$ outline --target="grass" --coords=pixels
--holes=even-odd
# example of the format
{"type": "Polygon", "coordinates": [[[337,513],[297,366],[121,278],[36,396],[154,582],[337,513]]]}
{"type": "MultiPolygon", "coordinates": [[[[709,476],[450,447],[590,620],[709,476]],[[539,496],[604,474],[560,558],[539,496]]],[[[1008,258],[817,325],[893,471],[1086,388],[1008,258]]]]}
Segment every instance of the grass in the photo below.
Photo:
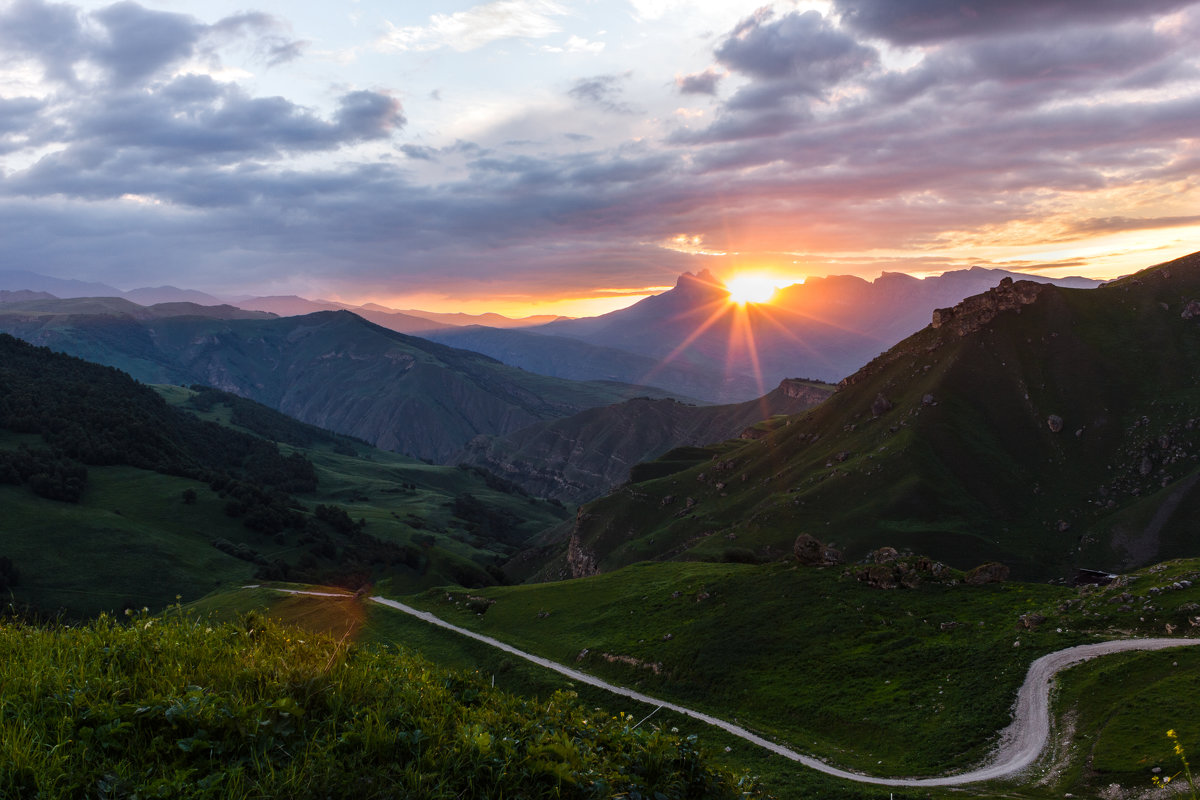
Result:
{"type": "Polygon", "coordinates": [[[982,586],[924,584],[913,590],[882,591],[841,575],[842,569],[797,568],[783,563],[762,566],[668,563],[642,564],[589,579],[547,584],[425,593],[416,602],[451,621],[632,688],[726,717],[843,766],[891,775],[936,774],[980,760],[1008,718],[1010,704],[1030,662],[1040,654],[1088,640],[1090,634],[1077,629],[1022,630],[1019,615],[1074,598],[1075,590],[1032,583],[982,586]],[[481,615],[469,595],[495,600],[481,615]]]}
{"type": "Polygon", "coordinates": [[[535,702],[495,690],[473,675],[447,671],[408,653],[354,647],[250,615],[225,624],[188,619],[177,611],[161,617],[138,616],[129,624],[105,617],[77,628],[0,624],[0,796],[46,798],[329,798],[592,797],[734,798],[755,792],[751,782],[707,765],[693,741],[660,729],[634,728],[632,719],[593,714],[562,692],[535,702]]]}
{"type": "MultiPolygon", "coordinates": [[[[216,539],[244,545],[270,563],[278,558],[295,566],[310,549],[292,533],[275,537],[252,531],[224,512],[226,501],[201,482],[124,466],[92,466],[80,503],[65,503],[39,497],[23,486],[0,485],[0,507],[4,507],[0,554],[14,560],[22,575],[11,600],[19,604],[30,604],[51,615],[60,611],[81,618],[131,607],[163,608],[178,594],[191,601],[224,586],[250,582],[258,566],[213,547],[216,539]],[[195,504],[183,503],[186,490],[195,492],[195,504]]],[[[319,478],[317,492],[296,496],[309,509],[319,504],[336,504],[367,523],[365,531],[379,540],[420,550],[420,564],[378,570],[408,593],[449,582],[476,583],[496,580],[487,572],[540,531],[560,521],[563,508],[504,490],[471,471],[432,465],[356,443],[353,455],[336,443],[318,442],[307,448],[279,445],[285,455],[298,449],[315,464],[319,478]],[[457,516],[455,499],[470,496],[494,516],[471,520],[457,516]]],[[[44,448],[39,436],[0,431],[0,449],[16,449],[21,443],[44,448]]],[[[166,386],[158,389],[169,402],[184,407],[194,393],[181,387],[166,386]]],[[[218,404],[198,416],[233,427],[228,406],[218,404]]]]}

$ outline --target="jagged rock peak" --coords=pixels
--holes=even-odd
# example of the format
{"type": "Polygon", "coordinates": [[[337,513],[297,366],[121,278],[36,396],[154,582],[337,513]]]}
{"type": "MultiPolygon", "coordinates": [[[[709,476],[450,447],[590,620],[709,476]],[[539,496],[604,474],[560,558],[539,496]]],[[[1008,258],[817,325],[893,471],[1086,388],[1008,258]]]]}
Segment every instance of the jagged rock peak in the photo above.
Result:
{"type": "Polygon", "coordinates": [[[680,275],[674,288],[678,292],[709,294],[728,294],[724,284],[720,281],[706,268],[697,273],[685,272],[680,275]]]}
{"type": "Polygon", "coordinates": [[[961,336],[979,329],[1001,312],[1034,302],[1041,293],[1047,289],[1049,285],[1026,280],[1014,281],[1009,277],[1004,277],[998,286],[983,293],[967,298],[952,308],[937,309],[933,312],[931,325],[935,329],[946,327],[961,336]]]}

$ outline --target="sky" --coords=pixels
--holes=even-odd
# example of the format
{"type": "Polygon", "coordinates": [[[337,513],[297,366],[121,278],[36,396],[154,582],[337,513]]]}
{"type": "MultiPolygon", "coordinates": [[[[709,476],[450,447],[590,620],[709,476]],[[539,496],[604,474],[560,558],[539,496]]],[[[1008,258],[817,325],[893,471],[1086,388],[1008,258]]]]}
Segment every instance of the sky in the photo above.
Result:
{"type": "Polygon", "coordinates": [[[287,294],[445,311],[585,314],[609,310],[672,285],[680,272],[761,273],[782,284],[826,274],[932,273],[979,264],[1042,274],[1111,277],[1200,249],[1200,0],[832,0],[743,4],[732,0],[532,0],[291,3],[280,0],[156,0],[120,2],[0,0],[0,267],[108,283],[122,289],[169,284],[224,295],[287,294]]]}

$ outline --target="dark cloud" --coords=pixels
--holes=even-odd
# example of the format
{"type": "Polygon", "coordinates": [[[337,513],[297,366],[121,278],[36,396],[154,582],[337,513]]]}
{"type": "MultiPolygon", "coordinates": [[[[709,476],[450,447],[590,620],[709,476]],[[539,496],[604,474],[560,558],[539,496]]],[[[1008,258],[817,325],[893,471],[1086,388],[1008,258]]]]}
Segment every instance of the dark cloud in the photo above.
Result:
{"type": "Polygon", "coordinates": [[[568,91],[568,95],[578,101],[593,105],[608,111],[620,113],[633,113],[633,107],[627,103],[620,100],[622,92],[622,83],[629,78],[629,73],[624,74],[602,75],[578,80],[568,91]]]}
{"type": "Polygon", "coordinates": [[[74,6],[34,0],[19,0],[0,12],[0,47],[11,57],[24,57],[38,61],[48,79],[71,85],[78,83],[78,67],[85,63],[99,68],[115,88],[144,84],[170,67],[200,55],[215,60],[213,45],[246,36],[260,36],[267,63],[282,63],[298,56],[304,45],[278,35],[279,23],[269,15],[255,12],[232,15],[208,26],[187,15],[148,9],[128,0],[105,7],[85,16],[74,6]]]}
{"type": "Polygon", "coordinates": [[[1135,218],[1120,216],[1084,219],[1070,224],[1069,231],[1074,234],[1108,233],[1125,231],[1159,229],[1200,225],[1200,215],[1146,218],[1135,218]]]}
{"type": "Polygon", "coordinates": [[[1196,0],[1032,0],[834,0],[834,5],[845,25],[861,33],[900,44],[923,44],[967,37],[992,37],[1019,31],[1044,31],[1079,25],[1095,25],[1165,13],[1192,5],[1196,0]]]}
{"type": "Polygon", "coordinates": [[[676,83],[681,94],[697,94],[716,95],[718,85],[724,76],[724,73],[713,68],[709,68],[703,72],[684,76],[677,78],[676,83]]]}

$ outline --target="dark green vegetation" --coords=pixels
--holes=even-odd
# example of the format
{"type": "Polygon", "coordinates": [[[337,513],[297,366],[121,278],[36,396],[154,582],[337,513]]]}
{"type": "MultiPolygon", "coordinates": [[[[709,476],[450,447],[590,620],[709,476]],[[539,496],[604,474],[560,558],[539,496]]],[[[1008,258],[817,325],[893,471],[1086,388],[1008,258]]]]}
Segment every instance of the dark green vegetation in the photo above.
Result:
{"type": "MultiPolygon", "coordinates": [[[[528,373],[479,354],[447,347],[380,327],[344,310],[280,319],[220,319],[190,315],[140,319],[117,309],[90,308],[79,313],[22,313],[4,305],[0,309],[0,329],[28,341],[124,370],[145,383],[210,385],[256,401],[307,422],[372,442],[378,447],[444,463],[457,463],[455,456],[475,435],[507,433],[531,424],[642,395],[664,396],[659,390],[601,381],[575,382],[528,373]]],[[[103,299],[55,302],[120,304],[128,301],[103,299]]]]}
{"type": "Polygon", "coordinates": [[[766,430],[754,427],[774,416],[798,413],[816,405],[828,397],[833,388],[826,384],[788,379],[759,399],[731,405],[694,406],[667,399],[639,398],[615,405],[586,410],[567,418],[543,422],[501,437],[478,437],[470,443],[462,457],[463,462],[480,465],[517,483],[533,494],[572,503],[594,499],[629,478],[630,467],[659,456],[674,448],[701,444],[742,436],[749,438],[761,435],[766,430]]]}
{"type": "Polygon", "coordinates": [[[4,585],[18,603],[80,616],[123,607],[161,607],[177,595],[193,598],[234,582],[287,578],[355,587],[385,575],[409,591],[450,581],[467,586],[494,582],[499,578],[498,564],[566,513],[558,507],[527,497],[489,475],[471,470],[428,465],[296,422],[257,404],[220,392],[167,387],[161,394],[120,372],[0,336],[0,494],[4,585]]]}
{"type": "Polygon", "coordinates": [[[365,650],[247,615],[235,624],[196,623],[170,611],[164,618],[137,617],[125,626],[105,617],[79,628],[33,628],[14,623],[0,625],[0,796],[52,800],[75,798],[363,798],[559,797],[734,798],[754,787],[706,764],[692,741],[654,729],[634,730],[632,718],[594,715],[561,693],[535,702],[490,689],[479,677],[446,671],[406,653],[365,650]]]}
{"type": "Polygon", "coordinates": [[[801,530],[837,544],[852,560],[883,544],[911,550],[963,567],[999,559],[1027,578],[1069,577],[1077,566],[1115,570],[1194,553],[1192,522],[1200,511],[1200,492],[1195,491],[1200,455],[1200,324],[1200,255],[1193,255],[1091,291],[1019,282],[971,299],[848,378],[829,401],[755,441],[726,443],[664,457],[665,464],[635,470],[638,481],[584,508],[571,540],[572,575],[666,557],[720,559],[730,547],[744,548],[765,559],[785,554],[801,530]]]}

